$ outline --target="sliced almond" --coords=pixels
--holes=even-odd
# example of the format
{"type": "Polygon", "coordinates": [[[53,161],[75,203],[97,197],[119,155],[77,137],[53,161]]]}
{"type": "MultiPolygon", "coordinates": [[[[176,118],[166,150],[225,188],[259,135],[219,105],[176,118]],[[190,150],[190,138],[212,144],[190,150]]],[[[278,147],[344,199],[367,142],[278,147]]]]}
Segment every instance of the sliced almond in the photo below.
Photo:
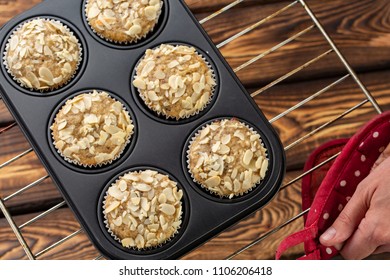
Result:
{"type": "Polygon", "coordinates": [[[214,188],[220,185],[221,181],[221,178],[218,176],[214,176],[208,179],[204,182],[206,186],[210,188],[214,188]]]}
{"type": "Polygon", "coordinates": [[[221,139],[221,143],[225,145],[227,145],[231,140],[231,136],[230,134],[226,134],[222,136],[221,139]]]}
{"type": "Polygon", "coordinates": [[[38,88],[40,87],[40,83],[38,79],[35,74],[31,72],[27,72],[26,75],[26,77],[34,88],[38,88]]]}
{"type": "Polygon", "coordinates": [[[267,171],[268,169],[269,162],[268,160],[264,160],[262,164],[261,171],[260,170],[260,175],[261,179],[264,179],[267,171]]]}
{"type": "Polygon", "coordinates": [[[152,101],[158,101],[159,99],[159,98],[156,93],[155,91],[148,91],[148,98],[152,101]]]}
{"type": "Polygon", "coordinates": [[[151,205],[147,198],[143,197],[141,199],[141,208],[147,212],[151,209],[150,208],[151,205]]]}
{"type": "Polygon", "coordinates": [[[221,144],[220,140],[219,142],[218,140],[212,147],[212,152],[216,153],[219,149],[221,144]]]}
{"type": "Polygon", "coordinates": [[[133,238],[126,238],[121,241],[121,242],[123,246],[127,248],[131,247],[135,247],[136,243],[135,245],[135,242],[133,238]]]}
{"type": "Polygon", "coordinates": [[[168,83],[171,88],[175,90],[178,88],[178,76],[174,75],[173,75],[169,77],[168,83]]]}
{"type": "Polygon", "coordinates": [[[146,18],[150,21],[152,21],[156,19],[157,17],[157,8],[154,6],[150,6],[146,7],[144,11],[146,18]]]}
{"type": "Polygon", "coordinates": [[[210,132],[210,127],[208,126],[206,127],[202,130],[200,135],[200,139],[204,139],[210,132]]]}
{"type": "Polygon", "coordinates": [[[101,12],[96,3],[95,3],[93,4],[92,4],[88,11],[88,18],[91,19],[92,19],[98,16],[101,12]]]}
{"type": "Polygon", "coordinates": [[[147,192],[151,190],[151,186],[150,186],[146,184],[140,183],[136,183],[138,184],[135,184],[134,188],[142,192],[147,192]]]}
{"type": "Polygon", "coordinates": [[[159,210],[165,214],[169,216],[173,215],[174,214],[176,210],[174,206],[170,204],[160,204],[159,206],[159,210]]]}
{"type": "Polygon", "coordinates": [[[138,234],[136,238],[135,239],[135,243],[138,248],[144,248],[145,242],[145,240],[143,236],[139,234],[138,234]]]}
{"type": "Polygon", "coordinates": [[[166,203],[167,199],[165,195],[165,193],[164,195],[163,193],[159,195],[158,200],[159,203],[162,204],[166,203]]]}
{"type": "Polygon", "coordinates": [[[245,137],[241,132],[237,131],[234,133],[234,136],[238,138],[243,141],[245,140],[245,137]]]}
{"type": "Polygon", "coordinates": [[[151,175],[152,174],[149,174],[145,172],[141,173],[140,177],[143,182],[148,183],[148,184],[153,183],[154,179],[151,175]]]}
{"type": "Polygon", "coordinates": [[[163,194],[166,196],[167,200],[173,202],[174,200],[173,192],[171,188],[167,187],[163,190],[163,194]]]}
{"type": "Polygon", "coordinates": [[[233,182],[234,188],[235,189],[233,189],[236,194],[241,188],[241,184],[238,179],[235,179],[233,182]]]}
{"type": "Polygon", "coordinates": [[[113,201],[107,208],[106,206],[105,213],[107,214],[111,212],[117,208],[118,206],[119,208],[120,202],[118,201],[113,201]]]}
{"type": "Polygon", "coordinates": [[[260,169],[262,165],[263,159],[265,159],[261,156],[258,156],[260,157],[256,160],[255,167],[258,169],[260,169]]]}
{"type": "Polygon", "coordinates": [[[130,199],[132,203],[136,206],[139,205],[141,200],[140,197],[133,197],[130,199]]]}
{"type": "Polygon", "coordinates": [[[123,220],[122,216],[121,216],[117,217],[117,218],[113,220],[113,223],[116,224],[114,225],[118,227],[122,225],[123,221],[123,220]]]}
{"type": "Polygon", "coordinates": [[[253,152],[251,150],[247,150],[244,155],[243,159],[243,163],[246,165],[249,165],[253,157],[253,152]]]}
{"type": "Polygon", "coordinates": [[[62,122],[58,124],[58,130],[62,130],[66,127],[67,123],[67,121],[66,120],[62,121],[62,122]]]}
{"type": "Polygon", "coordinates": [[[127,184],[125,180],[120,180],[122,181],[119,181],[118,187],[123,193],[126,189],[127,191],[127,184]]]}
{"type": "Polygon", "coordinates": [[[168,68],[171,68],[169,69],[174,68],[177,66],[181,64],[176,60],[171,61],[168,65],[168,68]]]}
{"type": "Polygon", "coordinates": [[[142,27],[140,25],[136,24],[135,24],[128,30],[127,34],[131,35],[129,36],[134,36],[140,34],[142,31],[142,27]]]}
{"type": "Polygon", "coordinates": [[[195,169],[197,169],[201,167],[204,161],[204,157],[201,156],[201,158],[200,156],[195,166],[195,169]]]}
{"type": "Polygon", "coordinates": [[[227,146],[222,144],[219,149],[218,153],[224,155],[228,154],[230,152],[230,148],[227,146]]]}
{"type": "Polygon", "coordinates": [[[16,49],[19,43],[19,39],[17,35],[16,35],[12,36],[12,37],[10,41],[10,50],[13,51],[16,49]]]}
{"type": "Polygon", "coordinates": [[[160,70],[156,71],[154,76],[158,79],[163,80],[161,79],[165,79],[166,75],[165,73],[160,70]]]}
{"type": "Polygon", "coordinates": [[[142,90],[146,89],[146,84],[142,79],[138,78],[134,80],[133,83],[134,87],[139,88],[137,89],[142,89],[142,90]]]}
{"type": "Polygon", "coordinates": [[[151,71],[155,68],[156,64],[154,61],[148,61],[142,70],[141,75],[143,77],[147,77],[151,71]]]}

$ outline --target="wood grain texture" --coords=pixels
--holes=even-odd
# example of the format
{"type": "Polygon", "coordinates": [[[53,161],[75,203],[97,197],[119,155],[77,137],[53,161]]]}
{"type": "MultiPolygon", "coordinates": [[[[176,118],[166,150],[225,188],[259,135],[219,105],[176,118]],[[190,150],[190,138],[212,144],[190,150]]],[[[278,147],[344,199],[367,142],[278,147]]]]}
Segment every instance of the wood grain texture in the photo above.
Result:
{"type": "Polygon", "coordinates": [[[8,110],[3,101],[4,100],[0,100],[0,127],[4,127],[14,122],[14,120],[11,114],[8,110]]]}
{"type": "MultiPolygon", "coordinates": [[[[355,69],[359,72],[363,72],[388,68],[390,63],[389,32],[388,13],[390,9],[390,2],[383,0],[341,0],[339,1],[309,1],[311,7],[318,16],[327,31],[355,69]]],[[[253,58],[309,26],[311,22],[307,14],[299,4],[253,31],[222,48],[222,53],[230,64],[234,68],[253,58]]],[[[258,62],[237,74],[246,86],[265,84],[283,75],[322,53],[330,48],[319,31],[315,29],[258,62]]],[[[234,9],[205,24],[205,28],[215,43],[219,43],[281,8],[285,6],[285,2],[262,6],[260,10],[251,7],[234,9]]],[[[293,77],[290,81],[304,80],[327,76],[333,76],[345,73],[345,69],[336,56],[331,55],[293,77]]]]}
{"type": "MultiPolygon", "coordinates": [[[[325,123],[335,118],[342,113],[366,98],[352,79],[348,79],[330,91],[325,93],[301,108],[291,113],[273,124],[278,132],[285,146],[289,144],[325,123]]],[[[308,156],[314,148],[331,139],[349,137],[355,133],[361,126],[375,115],[373,108],[368,103],[365,106],[331,125],[292,149],[287,154],[287,170],[301,169],[308,156]]],[[[258,96],[255,100],[266,115],[270,119],[281,113],[335,80],[336,79],[323,79],[319,80],[278,86],[258,96]]],[[[8,195],[47,174],[35,155],[32,153],[0,171],[0,194],[4,196],[8,195]]],[[[49,179],[45,182],[24,195],[11,200],[8,204],[12,213],[21,213],[28,210],[36,212],[47,206],[60,202],[60,195],[49,179]]],[[[390,110],[390,71],[385,72],[369,73],[361,76],[363,81],[381,104],[384,110],[390,110]]],[[[29,148],[29,146],[19,128],[15,127],[0,137],[0,164],[29,148]]]]}
{"type": "MultiPolygon", "coordinates": [[[[229,254],[251,242],[253,240],[301,211],[300,187],[298,183],[293,185],[277,194],[275,198],[263,211],[259,211],[234,226],[211,241],[200,247],[183,258],[186,259],[223,259],[229,254]],[[232,244],[227,247],[226,244],[232,244]]],[[[23,233],[29,245],[35,254],[48,246],[79,229],[79,225],[68,208],[58,210],[41,220],[23,229],[23,233]]],[[[46,259],[64,259],[73,258],[90,259],[98,255],[91,245],[89,247],[85,236],[81,234],[64,244],[57,250],[48,253],[43,256],[46,259]],[[77,251],[77,254],[71,253],[77,251]]],[[[25,258],[23,251],[18,244],[5,219],[0,219],[0,259],[20,259],[25,258]]],[[[273,237],[260,245],[268,247],[261,250],[252,250],[239,258],[261,259],[274,259],[273,253],[281,239],[290,232],[302,228],[302,220],[298,220],[281,233],[278,239],[273,237]]],[[[19,225],[34,217],[39,213],[16,216],[15,223],[19,225]]],[[[299,175],[299,172],[291,172],[285,177],[285,183],[299,175]]],[[[298,248],[292,251],[295,254],[302,254],[301,250],[298,248]]]]}
{"type": "MultiPolygon", "coordinates": [[[[355,69],[359,72],[387,69],[390,65],[389,33],[390,29],[387,16],[390,11],[390,3],[386,0],[343,0],[321,1],[317,0],[309,2],[331,36],[355,69]]],[[[222,53],[233,68],[238,66],[258,55],[305,28],[311,24],[309,17],[300,5],[296,5],[276,18],[222,48],[222,53]]],[[[306,35],[292,42],[276,52],[269,55],[260,61],[239,72],[238,75],[244,84],[249,87],[260,86],[272,81],[313,58],[330,48],[318,30],[312,30],[306,35]]],[[[261,5],[262,1],[247,1],[203,25],[215,43],[218,43],[266,17],[270,14],[287,5],[291,1],[266,1],[267,5],[261,5]]],[[[336,56],[332,55],[294,76],[288,81],[297,81],[337,75],[345,73],[345,69],[336,56]]],[[[0,5],[0,25],[4,23],[17,13],[32,6],[40,0],[29,1],[13,0],[0,5]]],[[[206,6],[216,10],[230,1],[223,0],[220,5],[216,5],[219,1],[194,1],[190,7],[206,6]]],[[[202,18],[211,12],[197,14],[198,18],[202,18]]]]}
{"type": "MultiPolygon", "coordinates": [[[[39,221],[25,228],[22,232],[25,239],[34,255],[56,242],[80,229],[80,226],[69,209],[60,209],[39,221]]],[[[65,243],[41,256],[39,259],[92,259],[98,256],[99,254],[83,232],[65,243]]],[[[17,241],[11,229],[5,220],[1,218],[0,223],[0,259],[26,259],[25,253],[17,241]]],[[[19,225],[28,220],[35,217],[38,213],[17,216],[14,221],[19,225]]]]}

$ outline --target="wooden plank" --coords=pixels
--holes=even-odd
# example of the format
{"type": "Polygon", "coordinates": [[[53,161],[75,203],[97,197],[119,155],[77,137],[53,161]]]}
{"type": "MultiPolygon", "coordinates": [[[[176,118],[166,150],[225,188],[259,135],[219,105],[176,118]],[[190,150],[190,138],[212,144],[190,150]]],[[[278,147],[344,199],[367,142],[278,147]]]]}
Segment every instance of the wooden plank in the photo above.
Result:
{"type": "MultiPolygon", "coordinates": [[[[338,1],[309,1],[311,7],[318,16],[326,29],[335,42],[340,48],[356,71],[361,72],[372,71],[376,69],[387,69],[390,64],[390,50],[388,46],[389,26],[385,21],[390,10],[390,2],[383,0],[370,1],[350,0],[342,0],[338,1]]],[[[233,68],[239,66],[309,26],[311,22],[307,14],[301,6],[297,5],[284,13],[253,31],[222,48],[222,53],[233,68]]],[[[283,75],[331,48],[318,30],[313,30],[308,33],[237,74],[246,86],[265,84],[283,75]]],[[[287,3],[278,3],[270,5],[265,5],[260,8],[249,8],[235,9],[205,24],[205,28],[215,43],[219,43],[282,8],[287,3]]],[[[344,67],[335,55],[331,55],[295,76],[290,81],[313,79],[321,77],[339,75],[346,72],[344,67]]]]}
{"type": "MultiPolygon", "coordinates": [[[[274,227],[280,222],[288,219],[294,215],[299,213],[301,201],[299,184],[295,184],[287,189],[282,191],[276,197],[263,211],[257,212],[214,239],[187,255],[184,259],[223,259],[228,255],[274,227]]],[[[58,241],[79,229],[79,225],[68,208],[58,210],[41,220],[23,229],[23,234],[32,250],[35,254],[53,243],[58,241]]],[[[43,256],[44,259],[91,259],[97,255],[96,251],[89,245],[87,239],[83,234],[72,239],[57,250],[48,253],[43,256]]],[[[0,219],[0,259],[19,259],[24,258],[24,254],[13,234],[5,219],[0,219]]],[[[248,254],[242,256],[246,258],[272,259],[274,256],[275,247],[281,239],[274,240],[273,237],[261,244],[262,248],[259,252],[253,251],[248,254]]],[[[15,217],[15,221],[19,225],[38,214],[29,214],[15,217]]],[[[289,228],[289,232],[297,230],[302,227],[302,221],[298,221],[289,228]]],[[[286,178],[286,182],[299,174],[299,172],[290,172],[286,178]]],[[[295,255],[300,251],[294,250],[295,255]]],[[[283,238],[284,234],[279,237],[283,238]]]]}
{"type": "MultiPolygon", "coordinates": [[[[362,101],[365,97],[351,78],[338,86],[278,121],[273,124],[280,136],[285,146],[292,143],[299,138],[325,123],[333,119],[351,107],[362,101]]],[[[375,115],[373,108],[368,104],[342,119],[290,150],[287,154],[288,170],[301,169],[309,154],[321,144],[331,139],[349,137],[355,133],[361,126],[375,115]]],[[[270,119],[281,113],[335,80],[336,79],[324,79],[322,80],[278,86],[258,96],[255,100],[266,115],[270,119]]],[[[3,197],[46,175],[45,171],[36,156],[32,153],[0,171],[0,193],[3,197]]],[[[21,196],[14,199],[7,204],[13,213],[21,213],[25,211],[36,212],[47,206],[60,202],[60,195],[49,179],[41,185],[21,196]]],[[[365,74],[361,76],[364,81],[386,111],[390,109],[390,71],[365,74]]],[[[0,136],[0,163],[4,162],[30,147],[17,127],[8,132],[0,136]]]]}
{"type": "MultiPolygon", "coordinates": [[[[275,199],[263,209],[256,212],[205,244],[186,255],[183,259],[223,259],[245,246],[287,220],[300,213],[301,205],[300,182],[296,182],[276,195],[275,199]]],[[[78,230],[79,225],[68,207],[56,211],[39,221],[23,229],[23,235],[26,239],[34,254],[78,230]]],[[[234,259],[274,259],[275,249],[286,236],[303,228],[303,219],[300,218],[255,246],[239,255],[234,259]]],[[[53,250],[43,255],[41,259],[93,259],[99,254],[89,242],[85,234],[80,234],[53,250]]],[[[26,259],[24,253],[4,218],[0,220],[0,260],[11,259],[26,259]]],[[[303,246],[297,246],[286,253],[283,258],[288,259],[294,259],[303,255],[303,246]]],[[[38,213],[16,216],[15,221],[19,225],[36,216],[38,213]]],[[[301,173],[296,171],[287,173],[285,182],[290,181],[301,173]]],[[[390,259],[390,253],[378,256],[371,256],[377,259],[390,259]]]]}
{"type": "MultiPolygon", "coordinates": [[[[68,208],[58,210],[41,220],[23,229],[22,233],[33,253],[36,254],[42,250],[81,228],[68,208]]],[[[100,255],[91,244],[86,235],[83,233],[76,236],[65,243],[43,255],[38,259],[92,259],[100,255]]],[[[0,219],[0,259],[26,259],[25,253],[16,239],[11,229],[8,225],[5,219],[0,219]]],[[[15,217],[15,222],[19,225],[40,213],[34,213],[15,217]]]]}
{"type": "MultiPolygon", "coordinates": [[[[301,212],[301,195],[299,181],[286,189],[282,190],[269,205],[234,226],[230,229],[202,246],[185,257],[185,259],[222,259],[247,245],[257,238],[301,212]]],[[[274,259],[275,251],[282,239],[292,232],[299,230],[303,228],[303,219],[299,219],[277,235],[273,235],[259,244],[244,253],[239,255],[234,259],[274,259]]],[[[294,258],[295,255],[303,254],[302,247],[298,247],[291,250],[286,258],[294,258]]],[[[285,183],[297,177],[302,172],[298,171],[294,171],[287,174],[284,181],[285,183]]]]}
{"type": "MultiPolygon", "coordinates": [[[[32,152],[8,166],[0,170],[0,195],[3,199],[33,182],[47,175],[45,170],[33,151],[32,152]]],[[[37,186],[16,197],[5,204],[13,214],[33,212],[42,210],[59,203],[62,199],[57,189],[53,184],[51,179],[47,179],[37,186]]],[[[5,162],[30,148],[28,143],[18,127],[15,127],[0,136],[0,164],[5,162]]]]}
{"type": "Polygon", "coordinates": [[[4,100],[0,100],[0,127],[4,127],[14,122],[14,120],[12,116],[5,105],[3,101],[4,100]]]}
{"type": "MultiPolygon", "coordinates": [[[[387,16],[390,10],[390,3],[385,0],[360,1],[356,0],[342,0],[324,1],[316,0],[308,2],[320,19],[331,36],[355,69],[359,72],[387,69],[390,64],[390,52],[388,36],[390,29],[386,21],[387,16]]],[[[311,24],[309,17],[299,4],[276,18],[228,45],[222,49],[222,53],[233,68],[237,67],[305,28],[311,24]]],[[[256,86],[265,84],[279,77],[324,52],[330,48],[319,31],[314,30],[244,70],[239,72],[239,77],[246,86],[256,86]]],[[[249,1],[247,5],[241,4],[237,7],[205,24],[205,28],[216,44],[273,13],[290,2],[273,1],[267,5],[254,1],[249,1]]],[[[345,69],[335,55],[331,55],[293,77],[290,81],[297,81],[337,75],[345,73],[345,69]]],[[[6,1],[4,6],[0,4],[0,24],[4,23],[14,15],[26,9],[39,2],[38,0],[30,1],[6,1]]],[[[211,12],[196,15],[202,19],[211,12]]],[[[197,5],[209,5],[207,1],[200,1],[197,5]]],[[[219,2],[215,0],[211,3],[219,2]]]]}
{"type": "MultiPolygon", "coordinates": [[[[273,125],[279,133],[280,138],[285,146],[290,144],[326,123],[333,120],[346,111],[366,99],[366,97],[354,81],[350,77],[342,83],[308,103],[304,106],[292,112],[278,121],[274,122],[273,125]]],[[[287,157],[288,169],[292,169],[301,168],[306,160],[311,151],[323,143],[336,138],[348,138],[367,122],[377,114],[369,102],[367,104],[324,129],[287,152],[287,157]]],[[[269,119],[270,119],[287,110],[338,79],[339,78],[332,78],[306,82],[283,85],[272,88],[254,99],[269,119]]],[[[390,91],[386,81],[390,80],[390,71],[383,71],[360,75],[363,81],[385,111],[390,109],[390,91]]]]}

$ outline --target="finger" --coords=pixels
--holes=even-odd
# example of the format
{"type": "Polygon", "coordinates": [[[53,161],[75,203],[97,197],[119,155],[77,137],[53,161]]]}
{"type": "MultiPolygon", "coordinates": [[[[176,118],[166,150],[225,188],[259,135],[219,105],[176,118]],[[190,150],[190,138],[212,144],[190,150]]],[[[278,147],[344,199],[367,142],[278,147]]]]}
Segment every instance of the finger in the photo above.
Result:
{"type": "Polygon", "coordinates": [[[390,157],[390,143],[384,150],[377,160],[374,164],[371,170],[371,172],[376,169],[377,165],[378,166],[384,161],[388,158],[390,157]]]}
{"type": "Polygon", "coordinates": [[[390,245],[385,245],[378,247],[373,253],[373,254],[377,254],[386,253],[390,252],[390,245]]]}
{"type": "Polygon", "coordinates": [[[334,246],[337,248],[341,248],[343,243],[351,236],[360,223],[368,209],[367,204],[366,192],[360,190],[359,186],[357,190],[333,224],[330,228],[326,230],[324,234],[321,235],[320,240],[321,244],[328,246],[334,246]]]}
{"type": "Polygon", "coordinates": [[[374,230],[372,224],[366,222],[366,219],[363,219],[361,223],[350,239],[346,242],[343,248],[340,253],[346,259],[352,260],[356,260],[363,259],[369,256],[376,250],[378,246],[371,237],[374,230]]]}

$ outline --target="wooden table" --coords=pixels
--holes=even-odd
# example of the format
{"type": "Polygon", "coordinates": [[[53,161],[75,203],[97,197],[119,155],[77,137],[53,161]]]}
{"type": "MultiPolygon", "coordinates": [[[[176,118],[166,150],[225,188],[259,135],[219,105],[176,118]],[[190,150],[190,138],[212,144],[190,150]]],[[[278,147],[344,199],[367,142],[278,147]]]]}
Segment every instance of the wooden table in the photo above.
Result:
{"type": "MultiPolygon", "coordinates": [[[[358,74],[384,110],[390,110],[390,2],[386,0],[308,0],[308,3],[358,74]]],[[[222,259],[295,215],[301,213],[300,180],[279,193],[269,205],[188,255],[183,259],[222,259]]],[[[365,99],[364,95],[352,79],[348,78],[338,85],[297,110],[273,123],[286,146],[365,99]]],[[[347,73],[335,54],[331,53],[306,69],[257,96],[255,100],[269,119],[283,112],[347,73]]],[[[331,48],[318,30],[314,29],[241,71],[237,74],[250,92],[259,89],[331,48]]],[[[220,49],[233,69],[313,24],[301,5],[296,5],[262,26],[220,49]]],[[[304,162],[314,148],[331,139],[349,137],[363,124],[376,114],[372,106],[367,104],[312,136],[287,153],[288,171],[284,182],[288,182],[301,174],[304,162]]],[[[292,1],[272,0],[249,0],[203,25],[216,44],[287,5],[292,1]]],[[[35,253],[76,231],[80,228],[71,211],[64,207],[22,230],[27,242],[35,253]]],[[[62,201],[61,196],[48,178],[43,183],[6,203],[17,224],[19,225],[62,201]]],[[[3,198],[45,175],[45,171],[33,152],[0,171],[0,194],[3,198]]],[[[98,254],[85,235],[81,233],[55,249],[43,255],[41,259],[94,259],[98,254]]],[[[301,218],[259,244],[239,255],[236,259],[273,259],[276,247],[286,235],[302,228],[301,218]]],[[[15,127],[0,136],[0,164],[30,148],[18,127],[15,127]]],[[[0,259],[27,259],[6,220],[0,216],[0,259]]],[[[41,0],[0,0],[0,26],[16,15],[38,4],[41,0]]],[[[186,0],[199,20],[233,1],[232,0],[186,0]]],[[[0,130],[14,121],[0,100],[0,130]]],[[[292,259],[302,254],[302,246],[289,251],[286,257],[292,259]]],[[[387,254],[378,258],[390,258],[387,254]]]]}

